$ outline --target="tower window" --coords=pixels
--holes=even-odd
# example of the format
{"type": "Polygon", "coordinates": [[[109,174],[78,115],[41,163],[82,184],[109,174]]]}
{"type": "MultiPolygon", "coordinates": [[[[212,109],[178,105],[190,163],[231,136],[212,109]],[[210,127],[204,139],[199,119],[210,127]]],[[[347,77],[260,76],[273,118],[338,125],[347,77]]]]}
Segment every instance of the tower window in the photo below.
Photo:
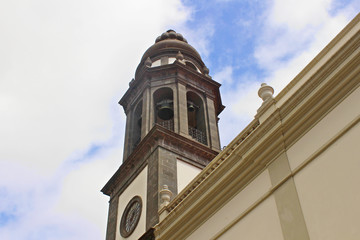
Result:
{"type": "Polygon", "coordinates": [[[192,63],[188,61],[187,60],[185,64],[187,65],[185,66],[188,66],[193,69],[193,70],[198,71],[195,65],[192,63]]]}
{"type": "Polygon", "coordinates": [[[204,144],[207,145],[206,127],[205,122],[205,115],[204,110],[203,103],[201,99],[196,93],[192,92],[188,92],[187,94],[188,126],[189,135],[194,139],[199,142],[204,144]]]}
{"type": "Polygon", "coordinates": [[[154,100],[155,108],[154,106],[155,114],[155,123],[156,123],[168,129],[173,131],[174,129],[174,110],[173,97],[173,93],[172,89],[168,88],[163,88],[156,90],[153,96],[154,96],[154,100]]]}
{"type": "Polygon", "coordinates": [[[141,138],[142,119],[142,101],[140,101],[137,105],[134,112],[133,118],[132,135],[132,144],[134,149],[140,142],[141,138]]]}

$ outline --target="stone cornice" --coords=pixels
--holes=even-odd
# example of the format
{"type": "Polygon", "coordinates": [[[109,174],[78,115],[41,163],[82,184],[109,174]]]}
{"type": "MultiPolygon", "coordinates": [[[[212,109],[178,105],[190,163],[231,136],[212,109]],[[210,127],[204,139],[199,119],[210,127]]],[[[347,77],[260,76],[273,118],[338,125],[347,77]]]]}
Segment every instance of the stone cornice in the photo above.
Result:
{"type": "Polygon", "coordinates": [[[194,189],[203,181],[229,156],[236,147],[238,145],[244,141],[253,131],[255,128],[259,126],[258,122],[257,121],[253,121],[253,123],[248,125],[248,127],[243,130],[241,134],[229,144],[229,146],[224,149],[215,159],[213,159],[207,167],[203,169],[202,174],[197,176],[188,186],[190,187],[185,188],[181,193],[176,196],[168,207],[169,211],[173,210],[181,201],[187,197],[187,195],[191,193],[193,189],[194,189]]]}
{"type": "Polygon", "coordinates": [[[126,92],[122,98],[120,99],[119,104],[123,106],[126,112],[128,104],[133,102],[135,100],[131,96],[136,92],[140,92],[149,85],[149,82],[168,78],[173,77],[185,84],[192,86],[196,85],[200,87],[210,98],[215,99],[215,105],[217,116],[225,108],[222,104],[219,88],[221,84],[213,80],[209,77],[192,69],[177,61],[172,64],[163,65],[157,67],[145,68],[138,74],[137,78],[130,83],[130,88],[126,92]]]}
{"type": "Polygon", "coordinates": [[[161,147],[182,155],[186,152],[195,152],[199,158],[195,159],[188,159],[188,161],[193,161],[193,165],[204,167],[219,153],[202,144],[173,132],[159,125],[155,125],[124,162],[102,189],[101,191],[105,194],[111,196],[121,193],[141,171],[146,165],[147,156],[151,154],[157,147],[161,147]]]}

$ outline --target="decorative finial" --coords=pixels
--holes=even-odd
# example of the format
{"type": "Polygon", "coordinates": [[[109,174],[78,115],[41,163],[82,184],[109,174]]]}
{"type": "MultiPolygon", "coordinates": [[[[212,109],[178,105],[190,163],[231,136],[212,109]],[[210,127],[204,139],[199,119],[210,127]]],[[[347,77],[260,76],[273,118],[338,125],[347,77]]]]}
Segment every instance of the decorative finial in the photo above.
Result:
{"type": "Polygon", "coordinates": [[[203,70],[204,74],[208,76],[209,74],[209,69],[205,66],[204,65],[203,70]]]}
{"type": "Polygon", "coordinates": [[[266,83],[262,83],[260,88],[258,92],[259,97],[262,98],[262,99],[264,102],[268,100],[273,98],[274,89],[270,86],[269,87],[266,83]]]}
{"type": "Polygon", "coordinates": [[[178,50],[178,54],[177,52],[176,58],[178,61],[182,61],[184,58],[183,54],[179,51],[178,50]]]}
{"type": "Polygon", "coordinates": [[[132,79],[129,83],[129,86],[132,86],[135,80],[133,77],[132,79]]]}
{"type": "Polygon", "coordinates": [[[151,59],[150,58],[149,56],[145,61],[145,66],[147,67],[151,67],[152,63],[151,59]]]}
{"type": "Polygon", "coordinates": [[[174,39],[176,39],[177,35],[175,31],[173,30],[169,30],[167,31],[169,35],[169,38],[174,39]]]}
{"type": "Polygon", "coordinates": [[[170,202],[171,196],[172,198],[172,193],[169,189],[167,185],[163,185],[163,187],[161,191],[160,192],[160,196],[162,203],[163,206],[167,206],[170,202]]]}
{"type": "Polygon", "coordinates": [[[177,33],[173,30],[171,29],[163,33],[159,36],[156,38],[155,43],[165,40],[169,40],[167,39],[174,40],[179,40],[187,43],[187,40],[181,35],[183,34],[177,33]]]}

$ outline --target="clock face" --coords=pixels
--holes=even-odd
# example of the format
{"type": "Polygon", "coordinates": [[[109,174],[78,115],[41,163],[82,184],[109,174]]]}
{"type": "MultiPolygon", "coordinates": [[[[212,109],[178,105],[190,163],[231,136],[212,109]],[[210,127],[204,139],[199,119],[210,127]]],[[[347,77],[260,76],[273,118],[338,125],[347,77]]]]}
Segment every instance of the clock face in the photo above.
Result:
{"type": "Polygon", "coordinates": [[[140,196],[136,196],[130,200],[125,209],[122,216],[120,226],[120,230],[121,236],[126,238],[126,237],[130,236],[135,229],[139,221],[141,214],[142,206],[142,202],[140,196]]]}

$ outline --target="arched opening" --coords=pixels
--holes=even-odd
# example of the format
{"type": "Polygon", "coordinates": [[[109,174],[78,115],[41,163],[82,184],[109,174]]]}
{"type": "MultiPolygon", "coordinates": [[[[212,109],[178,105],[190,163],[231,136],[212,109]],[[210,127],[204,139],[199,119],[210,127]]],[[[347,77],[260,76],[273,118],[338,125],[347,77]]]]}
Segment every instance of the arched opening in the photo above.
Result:
{"type": "Polygon", "coordinates": [[[192,63],[188,61],[185,62],[186,66],[188,66],[194,70],[197,71],[197,70],[196,66],[192,63]]]}
{"type": "Polygon", "coordinates": [[[154,102],[155,116],[155,123],[156,123],[168,129],[173,131],[174,129],[174,110],[173,97],[173,93],[172,89],[168,88],[161,88],[157,90],[156,90],[153,95],[154,102]]]}
{"type": "Polygon", "coordinates": [[[204,144],[207,145],[207,143],[205,117],[204,105],[202,100],[196,93],[192,92],[187,92],[187,106],[189,135],[193,138],[199,142],[204,144]]]}
{"type": "Polygon", "coordinates": [[[142,101],[140,101],[137,105],[134,112],[133,117],[133,121],[132,126],[133,124],[132,131],[132,144],[134,149],[140,142],[141,138],[142,119],[142,101]]]}

